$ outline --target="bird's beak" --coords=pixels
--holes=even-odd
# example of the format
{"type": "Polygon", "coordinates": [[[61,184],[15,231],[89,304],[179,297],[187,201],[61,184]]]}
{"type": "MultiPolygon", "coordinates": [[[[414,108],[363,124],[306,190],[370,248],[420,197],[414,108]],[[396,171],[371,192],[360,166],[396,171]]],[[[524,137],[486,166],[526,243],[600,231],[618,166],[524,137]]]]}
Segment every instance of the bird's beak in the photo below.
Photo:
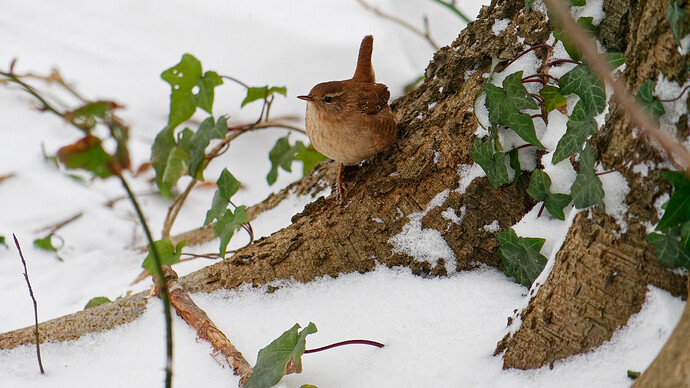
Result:
{"type": "Polygon", "coordinates": [[[297,96],[297,98],[305,101],[309,102],[313,101],[313,98],[311,96],[307,95],[303,95],[301,96],[297,96]]]}

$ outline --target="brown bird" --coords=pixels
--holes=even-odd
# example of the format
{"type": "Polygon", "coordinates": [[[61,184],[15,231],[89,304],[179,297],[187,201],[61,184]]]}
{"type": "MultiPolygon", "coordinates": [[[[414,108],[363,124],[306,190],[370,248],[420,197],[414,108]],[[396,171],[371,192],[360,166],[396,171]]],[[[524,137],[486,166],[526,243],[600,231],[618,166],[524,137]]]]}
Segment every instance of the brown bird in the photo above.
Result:
{"type": "Polygon", "coordinates": [[[341,163],[336,182],[336,197],[343,201],[345,193],[342,174],[344,165],[356,165],[382,151],[395,140],[397,133],[397,124],[388,102],[390,94],[386,85],[375,82],[375,76],[371,61],[373,46],[373,36],[369,35],[363,38],[360,47],[356,70],[352,78],[347,80],[326,82],[318,84],[312,88],[308,95],[296,97],[307,101],[305,125],[307,134],[315,149],[329,158],[341,163]]]}

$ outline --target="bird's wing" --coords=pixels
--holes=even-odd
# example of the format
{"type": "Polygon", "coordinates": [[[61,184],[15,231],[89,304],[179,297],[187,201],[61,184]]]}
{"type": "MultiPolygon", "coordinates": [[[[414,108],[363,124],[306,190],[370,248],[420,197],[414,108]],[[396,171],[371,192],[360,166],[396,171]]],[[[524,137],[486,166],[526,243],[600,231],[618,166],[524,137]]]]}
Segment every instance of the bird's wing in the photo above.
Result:
{"type": "Polygon", "coordinates": [[[390,95],[390,94],[386,85],[376,83],[378,84],[366,84],[360,89],[360,93],[358,101],[358,105],[363,113],[374,114],[378,112],[387,105],[390,95]]]}

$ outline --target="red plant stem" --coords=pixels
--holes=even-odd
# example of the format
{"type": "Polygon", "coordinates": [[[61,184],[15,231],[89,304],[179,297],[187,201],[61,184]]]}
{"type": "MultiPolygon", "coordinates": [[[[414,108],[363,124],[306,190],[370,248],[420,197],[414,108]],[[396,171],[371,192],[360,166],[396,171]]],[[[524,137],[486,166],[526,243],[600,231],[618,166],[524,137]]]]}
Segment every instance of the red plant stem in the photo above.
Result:
{"type": "Polygon", "coordinates": [[[570,63],[578,65],[582,65],[582,63],[581,62],[570,59],[557,59],[559,60],[554,60],[546,65],[550,67],[555,66],[565,63],[570,63]]]}
{"type": "Polygon", "coordinates": [[[538,48],[546,48],[550,49],[554,48],[551,45],[543,43],[544,44],[539,44],[531,47],[525,50],[509,61],[506,65],[501,68],[498,72],[502,72],[503,71],[512,64],[518,59],[522,56],[538,48]]]}
{"type": "Polygon", "coordinates": [[[345,345],[360,344],[374,346],[382,349],[385,345],[376,341],[366,340],[358,339],[360,340],[351,340],[343,341],[332,344],[325,346],[313,349],[309,349],[304,351],[305,354],[318,352],[345,345]]]}
{"type": "Polygon", "coordinates": [[[679,100],[683,95],[690,87],[690,85],[688,86],[686,86],[682,91],[679,96],[676,97],[671,99],[661,99],[658,101],[663,102],[673,102],[679,100]]]}

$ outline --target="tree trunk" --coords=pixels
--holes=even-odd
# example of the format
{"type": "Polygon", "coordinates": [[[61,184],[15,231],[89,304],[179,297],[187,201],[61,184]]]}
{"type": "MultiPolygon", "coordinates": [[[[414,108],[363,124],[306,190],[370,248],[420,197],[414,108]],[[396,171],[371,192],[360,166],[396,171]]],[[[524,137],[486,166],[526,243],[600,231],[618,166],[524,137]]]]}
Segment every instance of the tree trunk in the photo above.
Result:
{"type": "MultiPolygon", "coordinates": [[[[457,270],[471,270],[478,262],[500,267],[494,235],[483,227],[497,221],[502,230],[516,223],[535,203],[525,192],[530,177],[524,173],[515,184],[493,189],[485,177],[475,178],[469,185],[463,180],[472,162],[469,154],[478,124],[473,113],[474,101],[489,71],[492,55],[505,62],[518,54],[527,45],[541,44],[550,37],[551,27],[541,12],[524,12],[524,1],[493,1],[450,47],[441,48],[427,68],[425,83],[392,104],[399,126],[399,137],[394,145],[359,168],[349,170],[348,204],[342,207],[333,197],[317,199],[296,216],[290,226],[237,251],[231,258],[179,279],[182,286],[191,292],[207,292],[248,283],[259,286],[276,279],[295,279],[306,283],[320,276],[372,270],[377,264],[408,266],[418,275],[442,276],[457,270]],[[412,226],[437,231],[454,255],[425,252],[426,261],[416,260],[404,251],[394,251],[390,239],[412,226]],[[496,19],[511,19],[507,29],[496,36],[491,29],[496,19]],[[447,218],[448,209],[462,216],[460,221],[447,218]]],[[[627,167],[621,170],[631,189],[627,199],[626,230],[621,230],[616,220],[598,211],[585,211],[577,216],[559,252],[550,276],[521,315],[522,325],[515,334],[500,341],[497,353],[505,350],[504,367],[533,368],[588,350],[609,339],[616,328],[626,323],[630,315],[640,310],[649,283],[685,296],[685,278],[663,268],[644,240],[646,232],[643,222],[656,222],[655,199],[668,188],[656,170],[644,177],[627,167]]],[[[605,45],[625,49],[628,60],[625,74],[632,89],[661,73],[682,83],[687,77],[687,56],[679,59],[664,16],[668,1],[617,1],[605,1],[604,8],[613,10],[599,27],[605,45]]],[[[44,339],[61,340],[76,338],[90,331],[104,330],[137,317],[143,310],[143,293],[42,324],[41,333],[44,339]]],[[[663,161],[655,148],[643,142],[638,148],[623,113],[612,106],[603,129],[592,141],[605,168],[617,167],[633,156],[634,163],[663,161]]],[[[303,192],[314,192],[314,187],[325,180],[332,183],[337,166],[332,162],[324,162],[295,186],[303,192]]],[[[0,335],[0,349],[33,342],[33,327],[0,335]]],[[[272,206],[282,198],[281,194],[270,197],[252,211],[272,206]]],[[[184,236],[193,239],[208,237],[208,231],[184,236]]]]}

